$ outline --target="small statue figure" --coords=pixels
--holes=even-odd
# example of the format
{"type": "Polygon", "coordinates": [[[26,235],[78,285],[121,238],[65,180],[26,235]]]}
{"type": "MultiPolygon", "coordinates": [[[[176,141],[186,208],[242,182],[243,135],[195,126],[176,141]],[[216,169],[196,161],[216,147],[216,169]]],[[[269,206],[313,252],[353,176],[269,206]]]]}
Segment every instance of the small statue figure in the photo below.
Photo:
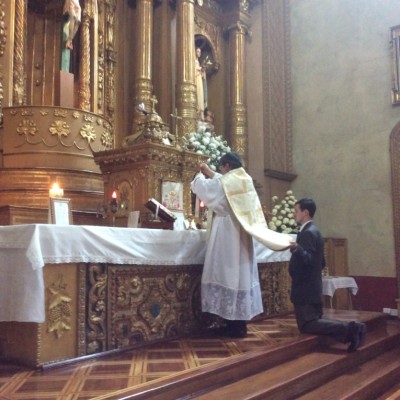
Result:
{"type": "Polygon", "coordinates": [[[205,67],[200,64],[200,59],[202,51],[198,46],[196,49],[195,72],[196,91],[197,95],[197,111],[199,119],[203,119],[204,112],[207,102],[207,91],[206,74],[205,67]]]}
{"type": "Polygon", "coordinates": [[[73,44],[72,42],[78,30],[79,26],[81,22],[81,7],[78,0],[65,0],[63,10],[63,14],[64,18],[63,21],[62,38],[61,61],[61,70],[69,72],[70,68],[70,52],[73,48],[73,44]]]}

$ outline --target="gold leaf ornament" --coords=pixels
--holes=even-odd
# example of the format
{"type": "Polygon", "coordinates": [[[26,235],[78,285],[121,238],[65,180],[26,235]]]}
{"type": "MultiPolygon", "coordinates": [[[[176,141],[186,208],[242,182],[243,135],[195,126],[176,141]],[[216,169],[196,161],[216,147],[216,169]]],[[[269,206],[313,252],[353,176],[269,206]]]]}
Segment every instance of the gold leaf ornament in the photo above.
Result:
{"type": "Polygon", "coordinates": [[[58,135],[59,139],[60,138],[63,136],[67,137],[70,133],[70,128],[68,124],[64,121],[60,120],[57,120],[53,122],[54,123],[50,126],[49,130],[52,135],[58,135]]]}

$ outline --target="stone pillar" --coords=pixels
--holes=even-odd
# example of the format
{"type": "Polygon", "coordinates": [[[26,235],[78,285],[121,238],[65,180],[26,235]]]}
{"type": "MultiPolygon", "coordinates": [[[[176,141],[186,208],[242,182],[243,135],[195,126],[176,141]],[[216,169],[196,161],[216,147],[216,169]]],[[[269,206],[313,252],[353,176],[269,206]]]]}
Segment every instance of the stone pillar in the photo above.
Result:
{"type": "Polygon", "coordinates": [[[26,0],[15,0],[15,21],[14,44],[13,89],[13,105],[26,105],[26,81],[25,58],[25,53],[27,29],[27,4],[26,0]]]}
{"type": "Polygon", "coordinates": [[[230,144],[233,150],[237,152],[241,157],[245,165],[247,165],[248,155],[247,117],[247,111],[245,101],[246,86],[245,81],[245,44],[248,27],[239,20],[227,28],[229,35],[229,67],[230,65],[229,74],[230,92],[229,99],[230,107],[229,124],[230,144]]]}
{"type": "Polygon", "coordinates": [[[135,38],[136,44],[136,58],[135,96],[134,103],[134,107],[141,103],[145,104],[146,110],[151,111],[151,104],[150,99],[153,93],[152,74],[152,52],[153,42],[152,38],[153,34],[153,0],[136,0],[136,11],[137,15],[136,24],[136,34],[135,38]]]}
{"type": "Polygon", "coordinates": [[[177,113],[180,118],[177,121],[177,132],[179,137],[196,130],[196,100],[195,71],[195,54],[194,31],[194,0],[177,0],[177,36],[176,40],[177,52],[177,66],[176,89],[176,103],[177,113]]]}

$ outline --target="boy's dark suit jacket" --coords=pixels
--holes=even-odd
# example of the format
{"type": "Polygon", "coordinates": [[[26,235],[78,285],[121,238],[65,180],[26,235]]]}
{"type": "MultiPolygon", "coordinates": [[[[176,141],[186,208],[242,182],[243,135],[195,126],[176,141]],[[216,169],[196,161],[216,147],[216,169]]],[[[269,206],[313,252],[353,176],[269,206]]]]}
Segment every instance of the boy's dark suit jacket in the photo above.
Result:
{"type": "Polygon", "coordinates": [[[324,244],[323,239],[319,230],[312,222],[308,222],[298,235],[296,240],[298,244],[296,251],[292,255],[289,264],[289,272],[292,279],[291,300],[294,304],[301,305],[322,303],[322,280],[321,269],[325,266],[324,249],[324,244]]]}

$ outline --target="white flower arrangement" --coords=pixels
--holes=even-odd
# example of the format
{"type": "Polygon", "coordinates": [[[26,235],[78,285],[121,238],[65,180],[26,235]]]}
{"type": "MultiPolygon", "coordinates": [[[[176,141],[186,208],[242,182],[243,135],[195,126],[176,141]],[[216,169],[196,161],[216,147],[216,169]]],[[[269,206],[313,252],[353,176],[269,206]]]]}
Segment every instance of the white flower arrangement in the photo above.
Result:
{"type": "Polygon", "coordinates": [[[198,131],[189,134],[188,138],[184,137],[183,140],[183,145],[184,149],[196,152],[196,153],[209,156],[207,162],[211,169],[215,171],[217,170],[219,163],[219,159],[225,154],[231,151],[231,149],[228,145],[226,140],[220,136],[216,136],[211,132],[207,123],[205,122],[199,121],[198,126],[198,131]]]}
{"type": "Polygon", "coordinates": [[[294,206],[297,201],[291,190],[286,192],[285,197],[279,202],[278,196],[273,196],[272,200],[274,204],[272,209],[269,215],[268,225],[271,230],[284,233],[298,233],[298,227],[296,222],[294,218],[294,206]]]}

